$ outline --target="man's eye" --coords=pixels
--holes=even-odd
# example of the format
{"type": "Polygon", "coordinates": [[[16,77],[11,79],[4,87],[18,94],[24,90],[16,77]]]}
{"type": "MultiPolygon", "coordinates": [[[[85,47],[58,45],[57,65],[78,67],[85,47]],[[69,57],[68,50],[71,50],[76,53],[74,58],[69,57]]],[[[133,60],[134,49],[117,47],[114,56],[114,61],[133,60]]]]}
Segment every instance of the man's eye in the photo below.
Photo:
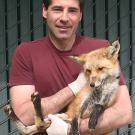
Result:
{"type": "Polygon", "coordinates": [[[53,11],[62,11],[62,9],[60,8],[53,8],[53,11]]]}
{"type": "Polygon", "coordinates": [[[72,9],[70,9],[69,12],[78,12],[76,10],[72,9]]]}
{"type": "Polygon", "coordinates": [[[79,11],[76,9],[69,9],[69,12],[73,13],[77,13],[79,11]]]}
{"type": "Polygon", "coordinates": [[[54,11],[61,11],[61,9],[54,9],[54,11]]]}

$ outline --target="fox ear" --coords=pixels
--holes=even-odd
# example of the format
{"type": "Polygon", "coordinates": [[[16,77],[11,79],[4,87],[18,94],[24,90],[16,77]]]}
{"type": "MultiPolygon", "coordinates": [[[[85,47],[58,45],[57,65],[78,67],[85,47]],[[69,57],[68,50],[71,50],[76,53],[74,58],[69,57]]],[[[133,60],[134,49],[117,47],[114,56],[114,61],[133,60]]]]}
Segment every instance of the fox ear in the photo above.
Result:
{"type": "Polygon", "coordinates": [[[73,60],[82,65],[85,63],[85,60],[84,60],[82,55],[71,55],[73,56],[69,56],[69,58],[73,59],[73,60]]]}
{"type": "Polygon", "coordinates": [[[107,50],[108,52],[108,58],[112,58],[114,56],[118,56],[118,55],[120,48],[120,44],[118,40],[115,41],[109,46],[107,50]]]}

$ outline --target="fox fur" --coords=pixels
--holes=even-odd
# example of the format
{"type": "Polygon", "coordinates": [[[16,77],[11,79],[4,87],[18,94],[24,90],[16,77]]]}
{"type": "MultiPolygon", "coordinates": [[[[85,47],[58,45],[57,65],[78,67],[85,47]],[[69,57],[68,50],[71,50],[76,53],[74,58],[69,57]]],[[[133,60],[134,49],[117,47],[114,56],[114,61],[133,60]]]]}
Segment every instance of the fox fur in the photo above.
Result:
{"type": "Polygon", "coordinates": [[[107,107],[111,106],[115,100],[116,95],[119,84],[120,69],[119,66],[118,57],[118,53],[120,49],[120,45],[118,41],[114,41],[110,46],[103,48],[101,48],[91,52],[77,56],[71,56],[72,59],[81,64],[81,65],[87,81],[86,85],[79,91],[75,99],[70,103],[66,112],[62,114],[58,114],[59,117],[66,121],[71,122],[71,135],[79,135],[78,128],[79,130],[80,119],[83,118],[89,118],[89,121],[88,126],[90,130],[94,130],[96,127],[98,120],[98,119],[107,107]]]}

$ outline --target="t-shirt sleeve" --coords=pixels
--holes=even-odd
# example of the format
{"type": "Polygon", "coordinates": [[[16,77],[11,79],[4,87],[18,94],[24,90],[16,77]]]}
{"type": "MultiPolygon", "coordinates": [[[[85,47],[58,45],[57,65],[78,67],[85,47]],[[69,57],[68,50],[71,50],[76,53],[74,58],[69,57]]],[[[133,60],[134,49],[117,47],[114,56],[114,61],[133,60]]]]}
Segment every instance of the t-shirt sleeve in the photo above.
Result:
{"type": "Polygon", "coordinates": [[[126,85],[126,81],[124,76],[122,72],[122,70],[120,74],[119,85],[126,85]]]}
{"type": "Polygon", "coordinates": [[[10,72],[9,85],[10,87],[18,85],[30,85],[34,84],[34,79],[33,74],[32,63],[28,47],[27,43],[22,43],[24,44],[19,45],[16,49],[12,59],[11,71],[10,72]]]}

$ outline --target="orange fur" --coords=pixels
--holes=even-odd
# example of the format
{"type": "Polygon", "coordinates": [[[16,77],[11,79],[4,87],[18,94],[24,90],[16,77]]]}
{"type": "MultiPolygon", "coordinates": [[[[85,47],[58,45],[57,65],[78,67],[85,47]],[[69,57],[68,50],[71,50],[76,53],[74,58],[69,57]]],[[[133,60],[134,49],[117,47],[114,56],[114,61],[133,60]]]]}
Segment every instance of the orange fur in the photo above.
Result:
{"type": "MultiPolygon", "coordinates": [[[[110,87],[114,87],[114,93],[111,95],[109,101],[108,100],[104,103],[102,103],[102,98],[99,104],[103,105],[106,107],[108,107],[112,105],[112,104],[115,100],[115,87],[117,90],[118,85],[118,81],[117,76],[119,76],[119,63],[117,59],[118,58],[118,54],[120,47],[119,42],[117,41],[115,41],[111,46],[95,50],[86,54],[83,54],[79,56],[71,56],[72,60],[73,59],[82,65],[83,69],[83,71],[85,74],[87,81],[87,83],[85,87],[81,89],[74,100],[70,103],[68,107],[67,112],[64,113],[67,115],[58,115],[63,119],[72,122],[72,121],[75,117],[80,115],[81,107],[83,106],[84,102],[87,98],[90,93],[92,93],[92,87],[90,87],[90,85],[96,87],[101,87],[105,85],[105,89],[103,94],[106,94],[113,91],[110,87]],[[110,80],[108,78],[107,82],[106,80],[107,84],[102,84],[102,81],[106,79],[109,75],[109,77],[111,76],[110,80]],[[115,82],[113,82],[113,78],[115,82]],[[110,82],[109,81],[112,81],[112,83],[110,82]],[[106,89],[107,86],[107,91],[106,89]]],[[[81,116],[81,118],[88,118],[92,110],[90,109],[86,110],[81,116]]],[[[110,133],[106,134],[104,135],[110,135],[110,133]]]]}

